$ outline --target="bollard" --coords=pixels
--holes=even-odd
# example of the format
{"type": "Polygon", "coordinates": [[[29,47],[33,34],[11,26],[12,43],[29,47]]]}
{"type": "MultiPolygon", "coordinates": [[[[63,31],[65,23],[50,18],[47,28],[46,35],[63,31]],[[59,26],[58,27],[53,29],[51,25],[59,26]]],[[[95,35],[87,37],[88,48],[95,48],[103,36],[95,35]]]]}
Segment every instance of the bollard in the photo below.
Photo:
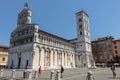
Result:
{"type": "Polygon", "coordinates": [[[60,70],[58,70],[56,74],[56,80],[60,80],[60,70]]]}
{"type": "Polygon", "coordinates": [[[0,72],[0,77],[3,77],[3,69],[1,69],[0,72]]]}
{"type": "Polygon", "coordinates": [[[39,72],[35,71],[34,76],[35,80],[36,79],[38,78],[38,73],[39,72]]]}
{"type": "Polygon", "coordinates": [[[28,79],[31,79],[32,77],[32,71],[30,69],[28,72],[28,79]]]}
{"type": "Polygon", "coordinates": [[[27,78],[27,72],[26,69],[23,73],[23,78],[27,78]]]}
{"type": "Polygon", "coordinates": [[[54,71],[53,69],[51,72],[50,80],[55,80],[54,71]]]}
{"type": "Polygon", "coordinates": [[[86,78],[86,80],[95,80],[93,75],[92,72],[93,71],[88,71],[87,74],[88,74],[86,78]]]}
{"type": "Polygon", "coordinates": [[[12,78],[15,78],[15,70],[12,70],[12,78]]]}

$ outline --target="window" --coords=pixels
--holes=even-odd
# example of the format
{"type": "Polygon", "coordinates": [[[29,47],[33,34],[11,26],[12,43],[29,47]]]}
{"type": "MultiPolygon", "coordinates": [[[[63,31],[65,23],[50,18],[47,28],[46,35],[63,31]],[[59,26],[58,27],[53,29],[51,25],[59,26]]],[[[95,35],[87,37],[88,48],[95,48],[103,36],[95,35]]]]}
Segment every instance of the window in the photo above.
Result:
{"type": "Polygon", "coordinates": [[[111,45],[109,43],[108,47],[111,48],[111,45]]]}
{"type": "Polygon", "coordinates": [[[88,33],[87,31],[87,35],[88,37],[88,33]]]}
{"type": "Polygon", "coordinates": [[[82,32],[80,30],[80,35],[82,35],[82,32]]]}
{"type": "Polygon", "coordinates": [[[116,42],[113,43],[116,44],[116,42]]]}
{"type": "Polygon", "coordinates": [[[83,19],[79,19],[79,22],[83,21],[81,20],[83,19]]]}
{"type": "Polygon", "coordinates": [[[2,61],[5,61],[5,57],[4,58],[3,56],[2,61]]]}
{"type": "Polygon", "coordinates": [[[79,47],[79,45],[76,46],[79,47]]]}
{"type": "Polygon", "coordinates": [[[88,29],[88,24],[87,26],[87,31],[88,29]]]}
{"type": "Polygon", "coordinates": [[[79,25],[79,28],[82,28],[82,25],[79,25]]]}
{"type": "Polygon", "coordinates": [[[115,49],[117,49],[117,46],[114,46],[115,49]]]}
{"type": "Polygon", "coordinates": [[[114,52],[117,53],[117,51],[114,52]]]}

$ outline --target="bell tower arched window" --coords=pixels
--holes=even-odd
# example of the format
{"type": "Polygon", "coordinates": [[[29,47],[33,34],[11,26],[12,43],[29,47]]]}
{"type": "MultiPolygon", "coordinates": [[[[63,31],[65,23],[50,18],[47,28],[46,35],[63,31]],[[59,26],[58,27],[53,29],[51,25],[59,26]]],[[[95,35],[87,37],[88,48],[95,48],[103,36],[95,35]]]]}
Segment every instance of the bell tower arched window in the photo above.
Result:
{"type": "Polygon", "coordinates": [[[82,32],[80,30],[80,35],[82,35],[82,32]]]}
{"type": "Polygon", "coordinates": [[[78,26],[80,27],[79,28],[81,29],[82,28],[82,24],[78,26]]]}
{"type": "Polygon", "coordinates": [[[81,20],[83,19],[79,19],[79,22],[83,21],[81,20]]]}

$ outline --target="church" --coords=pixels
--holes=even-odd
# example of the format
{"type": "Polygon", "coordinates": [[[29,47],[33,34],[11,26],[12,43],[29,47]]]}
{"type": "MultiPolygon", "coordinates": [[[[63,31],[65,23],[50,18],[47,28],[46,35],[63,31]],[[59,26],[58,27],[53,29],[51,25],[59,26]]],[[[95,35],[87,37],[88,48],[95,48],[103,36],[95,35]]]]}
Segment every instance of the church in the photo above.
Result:
{"type": "Polygon", "coordinates": [[[59,69],[61,65],[65,68],[85,67],[86,67],[90,68],[93,64],[94,66],[94,61],[91,49],[90,31],[89,26],[89,18],[88,14],[84,11],[83,10],[77,13],[76,12],[77,34],[77,38],[69,40],[63,38],[47,32],[39,29],[39,25],[31,22],[32,11],[28,4],[26,3],[23,8],[18,15],[17,26],[11,33],[10,40],[10,45],[8,63],[8,68],[13,69],[30,69],[37,70],[39,67],[40,65],[44,70],[53,69],[59,69]]]}

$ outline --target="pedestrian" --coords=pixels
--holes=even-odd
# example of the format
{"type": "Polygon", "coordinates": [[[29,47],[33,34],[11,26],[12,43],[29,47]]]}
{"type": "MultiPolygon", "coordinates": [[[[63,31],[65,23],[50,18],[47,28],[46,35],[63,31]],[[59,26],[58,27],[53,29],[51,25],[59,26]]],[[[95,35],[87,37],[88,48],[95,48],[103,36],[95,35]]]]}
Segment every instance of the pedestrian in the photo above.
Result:
{"type": "Polygon", "coordinates": [[[95,80],[93,75],[92,72],[93,71],[88,71],[87,74],[86,80],[95,80]]]}
{"type": "Polygon", "coordinates": [[[40,80],[41,73],[42,75],[42,70],[41,65],[38,70],[38,77],[40,80]]]}
{"type": "Polygon", "coordinates": [[[63,66],[61,64],[61,71],[60,69],[61,74],[61,78],[63,78],[63,74],[64,70],[63,66]]]}
{"type": "Polygon", "coordinates": [[[115,66],[113,65],[112,64],[111,69],[113,74],[113,78],[116,78],[115,66]]]}

